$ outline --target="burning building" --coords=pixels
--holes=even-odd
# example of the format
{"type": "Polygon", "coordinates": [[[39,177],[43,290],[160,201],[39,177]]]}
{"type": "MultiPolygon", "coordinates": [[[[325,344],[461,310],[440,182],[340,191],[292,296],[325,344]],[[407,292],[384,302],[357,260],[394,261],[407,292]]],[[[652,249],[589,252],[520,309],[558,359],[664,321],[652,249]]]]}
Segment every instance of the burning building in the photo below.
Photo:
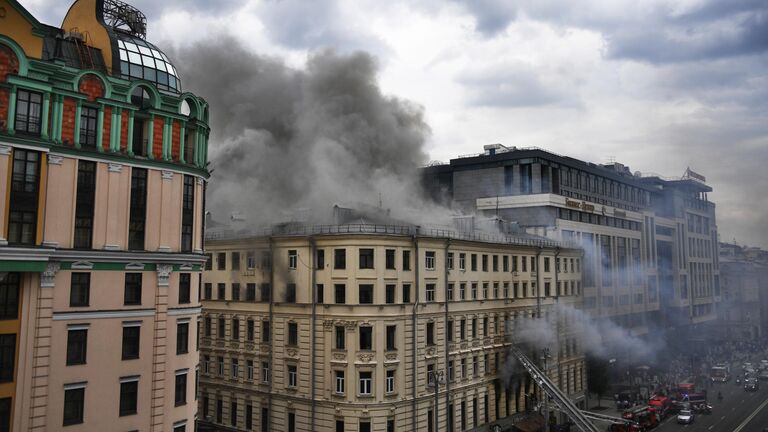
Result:
{"type": "Polygon", "coordinates": [[[583,308],[596,318],[611,320],[636,334],[648,334],[650,326],[657,325],[687,334],[694,326],[714,321],[719,291],[715,205],[706,199],[710,189],[703,177],[689,170],[683,178],[667,179],[657,176],[643,176],[618,163],[599,165],[556,154],[537,148],[510,148],[496,144],[487,146],[483,154],[459,157],[448,164],[431,166],[423,169],[423,183],[434,199],[456,208],[494,215],[517,222],[529,232],[553,239],[580,243],[584,250],[584,275],[583,308]]]}
{"type": "Polygon", "coordinates": [[[457,431],[490,424],[534,406],[531,394],[545,400],[531,378],[507,359],[507,350],[522,323],[535,316],[554,324],[559,331],[552,336],[553,357],[545,371],[573,401],[584,405],[585,380],[582,351],[572,327],[560,323],[557,305],[573,305],[581,296],[582,251],[568,244],[527,235],[483,234],[425,228],[337,208],[336,223],[327,225],[283,224],[266,231],[208,229],[206,243],[209,259],[203,281],[203,326],[201,338],[200,415],[201,429],[302,431],[457,431]]]}
{"type": "Polygon", "coordinates": [[[202,98],[182,91],[179,75],[166,55],[146,39],[146,19],[140,11],[117,0],[76,0],[59,27],[42,24],[15,0],[0,0],[0,229],[0,348],[0,430],[29,431],[60,430],[101,430],[188,431],[194,429],[197,352],[194,333],[201,310],[197,295],[202,256],[202,228],[208,128],[208,106],[202,98]]]}

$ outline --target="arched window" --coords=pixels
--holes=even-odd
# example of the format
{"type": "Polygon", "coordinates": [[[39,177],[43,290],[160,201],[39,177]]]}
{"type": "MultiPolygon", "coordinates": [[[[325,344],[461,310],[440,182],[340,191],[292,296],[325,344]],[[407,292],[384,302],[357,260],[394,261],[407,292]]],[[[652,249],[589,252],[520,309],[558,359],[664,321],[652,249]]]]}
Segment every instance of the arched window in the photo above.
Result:
{"type": "Polygon", "coordinates": [[[137,156],[147,156],[148,150],[149,135],[150,135],[149,129],[151,120],[148,110],[153,107],[152,97],[148,90],[142,86],[138,86],[131,92],[131,104],[138,108],[134,115],[133,128],[133,139],[131,145],[132,153],[137,156]]]}

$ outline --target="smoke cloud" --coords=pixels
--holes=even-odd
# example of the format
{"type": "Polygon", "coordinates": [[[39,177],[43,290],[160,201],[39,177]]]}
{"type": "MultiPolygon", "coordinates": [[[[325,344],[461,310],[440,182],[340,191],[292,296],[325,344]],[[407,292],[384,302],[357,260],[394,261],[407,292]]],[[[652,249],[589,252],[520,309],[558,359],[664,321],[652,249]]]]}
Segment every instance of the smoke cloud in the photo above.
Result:
{"type": "Polygon", "coordinates": [[[185,87],[206,98],[210,105],[210,122],[212,129],[209,148],[212,172],[207,205],[218,221],[237,211],[256,225],[286,221],[297,208],[313,222],[328,222],[325,212],[334,204],[379,206],[392,209],[392,215],[418,224],[420,218],[430,220],[440,214],[448,216],[446,211],[430,211],[424,203],[418,180],[418,170],[428,159],[423,147],[430,132],[421,107],[407,101],[382,94],[377,82],[376,60],[366,53],[340,54],[328,49],[310,54],[304,70],[290,69],[278,59],[253,54],[234,39],[223,36],[206,40],[176,52],[185,87]]]}
{"type": "Polygon", "coordinates": [[[658,336],[646,340],[635,335],[631,331],[616,324],[608,319],[597,319],[585,312],[568,305],[558,305],[551,309],[550,319],[526,317],[519,319],[517,323],[510,323],[509,333],[516,343],[522,343],[538,350],[549,348],[553,355],[557,355],[560,347],[558,341],[558,335],[566,332],[576,338],[578,349],[588,354],[603,358],[607,358],[617,355],[623,355],[637,362],[643,362],[654,363],[657,356],[664,348],[664,339],[658,330],[649,332],[658,336]]]}

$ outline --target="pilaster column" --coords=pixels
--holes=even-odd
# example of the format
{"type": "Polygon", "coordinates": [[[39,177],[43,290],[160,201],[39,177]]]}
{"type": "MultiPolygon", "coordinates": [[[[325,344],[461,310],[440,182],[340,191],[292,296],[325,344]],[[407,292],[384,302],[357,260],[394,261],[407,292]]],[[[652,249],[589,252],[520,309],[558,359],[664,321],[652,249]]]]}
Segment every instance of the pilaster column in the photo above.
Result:
{"type": "Polygon", "coordinates": [[[74,147],[78,149],[81,148],[80,139],[81,120],[82,106],[82,101],[78,98],[76,102],[76,107],[74,123],[74,138],[73,136],[74,147]]]}
{"type": "Polygon", "coordinates": [[[127,140],[127,152],[129,156],[133,156],[134,154],[132,150],[133,137],[134,133],[134,110],[128,110],[128,117],[127,140]]]}
{"type": "Polygon", "coordinates": [[[99,107],[97,117],[97,124],[96,147],[98,152],[103,152],[103,136],[104,114],[104,104],[100,104],[99,107]]]}
{"type": "Polygon", "coordinates": [[[186,122],[181,120],[180,125],[180,133],[179,160],[183,163],[188,163],[185,159],[185,148],[186,122]]]}
{"type": "Polygon", "coordinates": [[[49,139],[48,129],[49,123],[50,99],[50,93],[46,92],[43,96],[43,101],[41,117],[41,139],[49,139]]]}
{"type": "Polygon", "coordinates": [[[147,154],[148,159],[154,159],[153,151],[154,141],[154,123],[155,117],[153,113],[150,117],[148,127],[147,154]]]}
{"type": "Polygon", "coordinates": [[[16,109],[17,89],[15,85],[10,88],[11,89],[9,97],[8,115],[7,122],[7,132],[10,136],[15,134],[15,123],[16,109]]]}
{"type": "Polygon", "coordinates": [[[32,342],[33,348],[31,363],[32,367],[32,384],[31,388],[29,417],[26,430],[41,431],[47,430],[47,412],[50,369],[51,330],[53,303],[53,289],[55,285],[55,277],[60,268],[60,262],[48,262],[45,270],[39,274],[39,288],[31,290],[38,293],[34,298],[34,309],[35,317],[32,342]]]}

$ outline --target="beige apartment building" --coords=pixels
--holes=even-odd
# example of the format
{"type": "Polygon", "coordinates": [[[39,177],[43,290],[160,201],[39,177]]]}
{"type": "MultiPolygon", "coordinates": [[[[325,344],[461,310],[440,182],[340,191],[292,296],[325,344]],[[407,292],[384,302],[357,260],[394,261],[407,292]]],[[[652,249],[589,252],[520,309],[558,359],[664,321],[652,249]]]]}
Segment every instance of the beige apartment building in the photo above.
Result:
{"type": "Polygon", "coordinates": [[[559,330],[546,372],[575,402],[583,401],[586,380],[581,350],[572,327],[558,319],[558,304],[576,306],[581,292],[581,251],[554,242],[529,238],[463,236],[451,231],[435,231],[409,226],[343,224],[330,226],[284,226],[268,233],[251,234],[224,230],[209,230],[206,242],[209,264],[203,275],[203,314],[199,408],[200,430],[317,431],[371,432],[485,430],[500,419],[534,406],[527,396],[540,393],[528,375],[505,355],[520,322],[540,316],[559,330]]]}
{"type": "Polygon", "coordinates": [[[42,24],[15,0],[0,0],[0,431],[193,431],[197,412],[196,377],[199,355],[195,336],[201,309],[198,294],[203,257],[202,246],[208,115],[206,101],[182,90],[174,67],[159,49],[146,40],[146,17],[131,6],[115,0],[76,0],[59,27],[42,24]]]}

